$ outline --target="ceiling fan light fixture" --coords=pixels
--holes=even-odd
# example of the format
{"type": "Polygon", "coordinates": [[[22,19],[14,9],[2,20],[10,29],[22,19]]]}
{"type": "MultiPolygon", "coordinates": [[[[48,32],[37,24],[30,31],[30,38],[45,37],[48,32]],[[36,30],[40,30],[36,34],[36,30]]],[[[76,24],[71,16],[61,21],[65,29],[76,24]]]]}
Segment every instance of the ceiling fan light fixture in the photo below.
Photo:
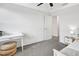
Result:
{"type": "Polygon", "coordinates": [[[36,6],[39,6],[43,4],[44,3],[41,3],[36,6]]]}
{"type": "MultiPolygon", "coordinates": [[[[49,3],[50,7],[53,7],[53,3],[49,3]]],[[[39,6],[45,3],[40,3],[36,6],[39,6]]]]}
{"type": "Polygon", "coordinates": [[[51,8],[52,6],[53,8],[53,3],[49,3],[51,8]]]}

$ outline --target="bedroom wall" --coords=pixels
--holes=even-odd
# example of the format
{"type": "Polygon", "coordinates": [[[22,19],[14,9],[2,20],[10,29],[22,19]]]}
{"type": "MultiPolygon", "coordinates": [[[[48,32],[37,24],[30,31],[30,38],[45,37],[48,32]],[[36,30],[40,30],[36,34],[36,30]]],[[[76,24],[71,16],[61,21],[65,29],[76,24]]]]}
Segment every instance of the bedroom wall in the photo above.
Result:
{"type": "Polygon", "coordinates": [[[52,15],[56,15],[59,16],[59,38],[60,42],[65,43],[64,40],[65,35],[66,36],[70,36],[69,30],[70,32],[69,26],[76,27],[78,27],[79,29],[79,5],[76,5],[74,6],[60,10],[56,12],[52,13],[52,15]]]}
{"type": "MultiPolygon", "coordinates": [[[[0,4],[0,30],[2,30],[6,32],[21,32],[25,34],[24,41],[24,45],[26,45],[38,42],[45,40],[44,37],[44,16],[47,17],[45,16],[51,17],[50,20],[51,18],[52,20],[52,16],[49,15],[49,14],[38,11],[31,9],[21,6],[13,4],[0,4]]],[[[51,35],[52,37],[53,32],[51,35]]],[[[51,31],[52,33],[52,30],[51,31]]]]}

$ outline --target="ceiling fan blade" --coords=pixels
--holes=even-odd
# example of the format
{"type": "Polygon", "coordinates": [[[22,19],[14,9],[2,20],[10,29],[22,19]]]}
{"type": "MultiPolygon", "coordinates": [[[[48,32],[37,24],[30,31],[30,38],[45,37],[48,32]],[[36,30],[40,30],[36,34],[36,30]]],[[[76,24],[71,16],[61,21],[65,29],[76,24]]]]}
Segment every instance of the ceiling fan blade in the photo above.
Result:
{"type": "Polygon", "coordinates": [[[44,3],[41,3],[36,6],[39,6],[43,4],[44,3]]]}
{"type": "Polygon", "coordinates": [[[53,3],[49,3],[51,8],[52,6],[53,8],[53,3]]]}

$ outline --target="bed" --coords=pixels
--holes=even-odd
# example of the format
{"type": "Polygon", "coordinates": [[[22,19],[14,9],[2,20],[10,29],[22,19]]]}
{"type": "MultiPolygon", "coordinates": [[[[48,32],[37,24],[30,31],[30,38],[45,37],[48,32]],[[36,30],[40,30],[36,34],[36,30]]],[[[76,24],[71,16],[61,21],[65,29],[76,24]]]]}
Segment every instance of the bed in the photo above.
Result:
{"type": "Polygon", "coordinates": [[[53,52],[54,56],[79,56],[79,40],[75,40],[75,41],[66,47],[59,51],[55,49],[53,49],[53,52]]]}

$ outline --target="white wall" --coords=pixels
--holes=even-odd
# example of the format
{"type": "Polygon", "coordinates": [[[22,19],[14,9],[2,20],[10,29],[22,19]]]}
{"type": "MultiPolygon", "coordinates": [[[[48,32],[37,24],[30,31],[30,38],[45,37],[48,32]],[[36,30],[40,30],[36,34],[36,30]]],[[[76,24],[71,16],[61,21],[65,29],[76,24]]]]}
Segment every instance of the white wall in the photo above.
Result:
{"type": "Polygon", "coordinates": [[[69,26],[77,26],[79,29],[79,5],[75,5],[77,6],[71,6],[73,7],[66,8],[62,10],[59,10],[59,11],[52,14],[52,15],[56,15],[59,16],[59,28],[60,38],[60,42],[64,43],[64,37],[66,36],[70,36],[69,30],[69,26]]]}
{"type": "MultiPolygon", "coordinates": [[[[30,44],[44,40],[45,40],[44,38],[44,34],[43,36],[44,32],[44,16],[49,16],[49,14],[47,14],[40,12],[27,8],[25,8],[25,7],[12,4],[0,4],[0,30],[2,30],[6,32],[21,32],[25,34],[24,41],[24,45],[30,44]]],[[[50,16],[50,19],[52,19],[52,16],[50,16]]]]}

